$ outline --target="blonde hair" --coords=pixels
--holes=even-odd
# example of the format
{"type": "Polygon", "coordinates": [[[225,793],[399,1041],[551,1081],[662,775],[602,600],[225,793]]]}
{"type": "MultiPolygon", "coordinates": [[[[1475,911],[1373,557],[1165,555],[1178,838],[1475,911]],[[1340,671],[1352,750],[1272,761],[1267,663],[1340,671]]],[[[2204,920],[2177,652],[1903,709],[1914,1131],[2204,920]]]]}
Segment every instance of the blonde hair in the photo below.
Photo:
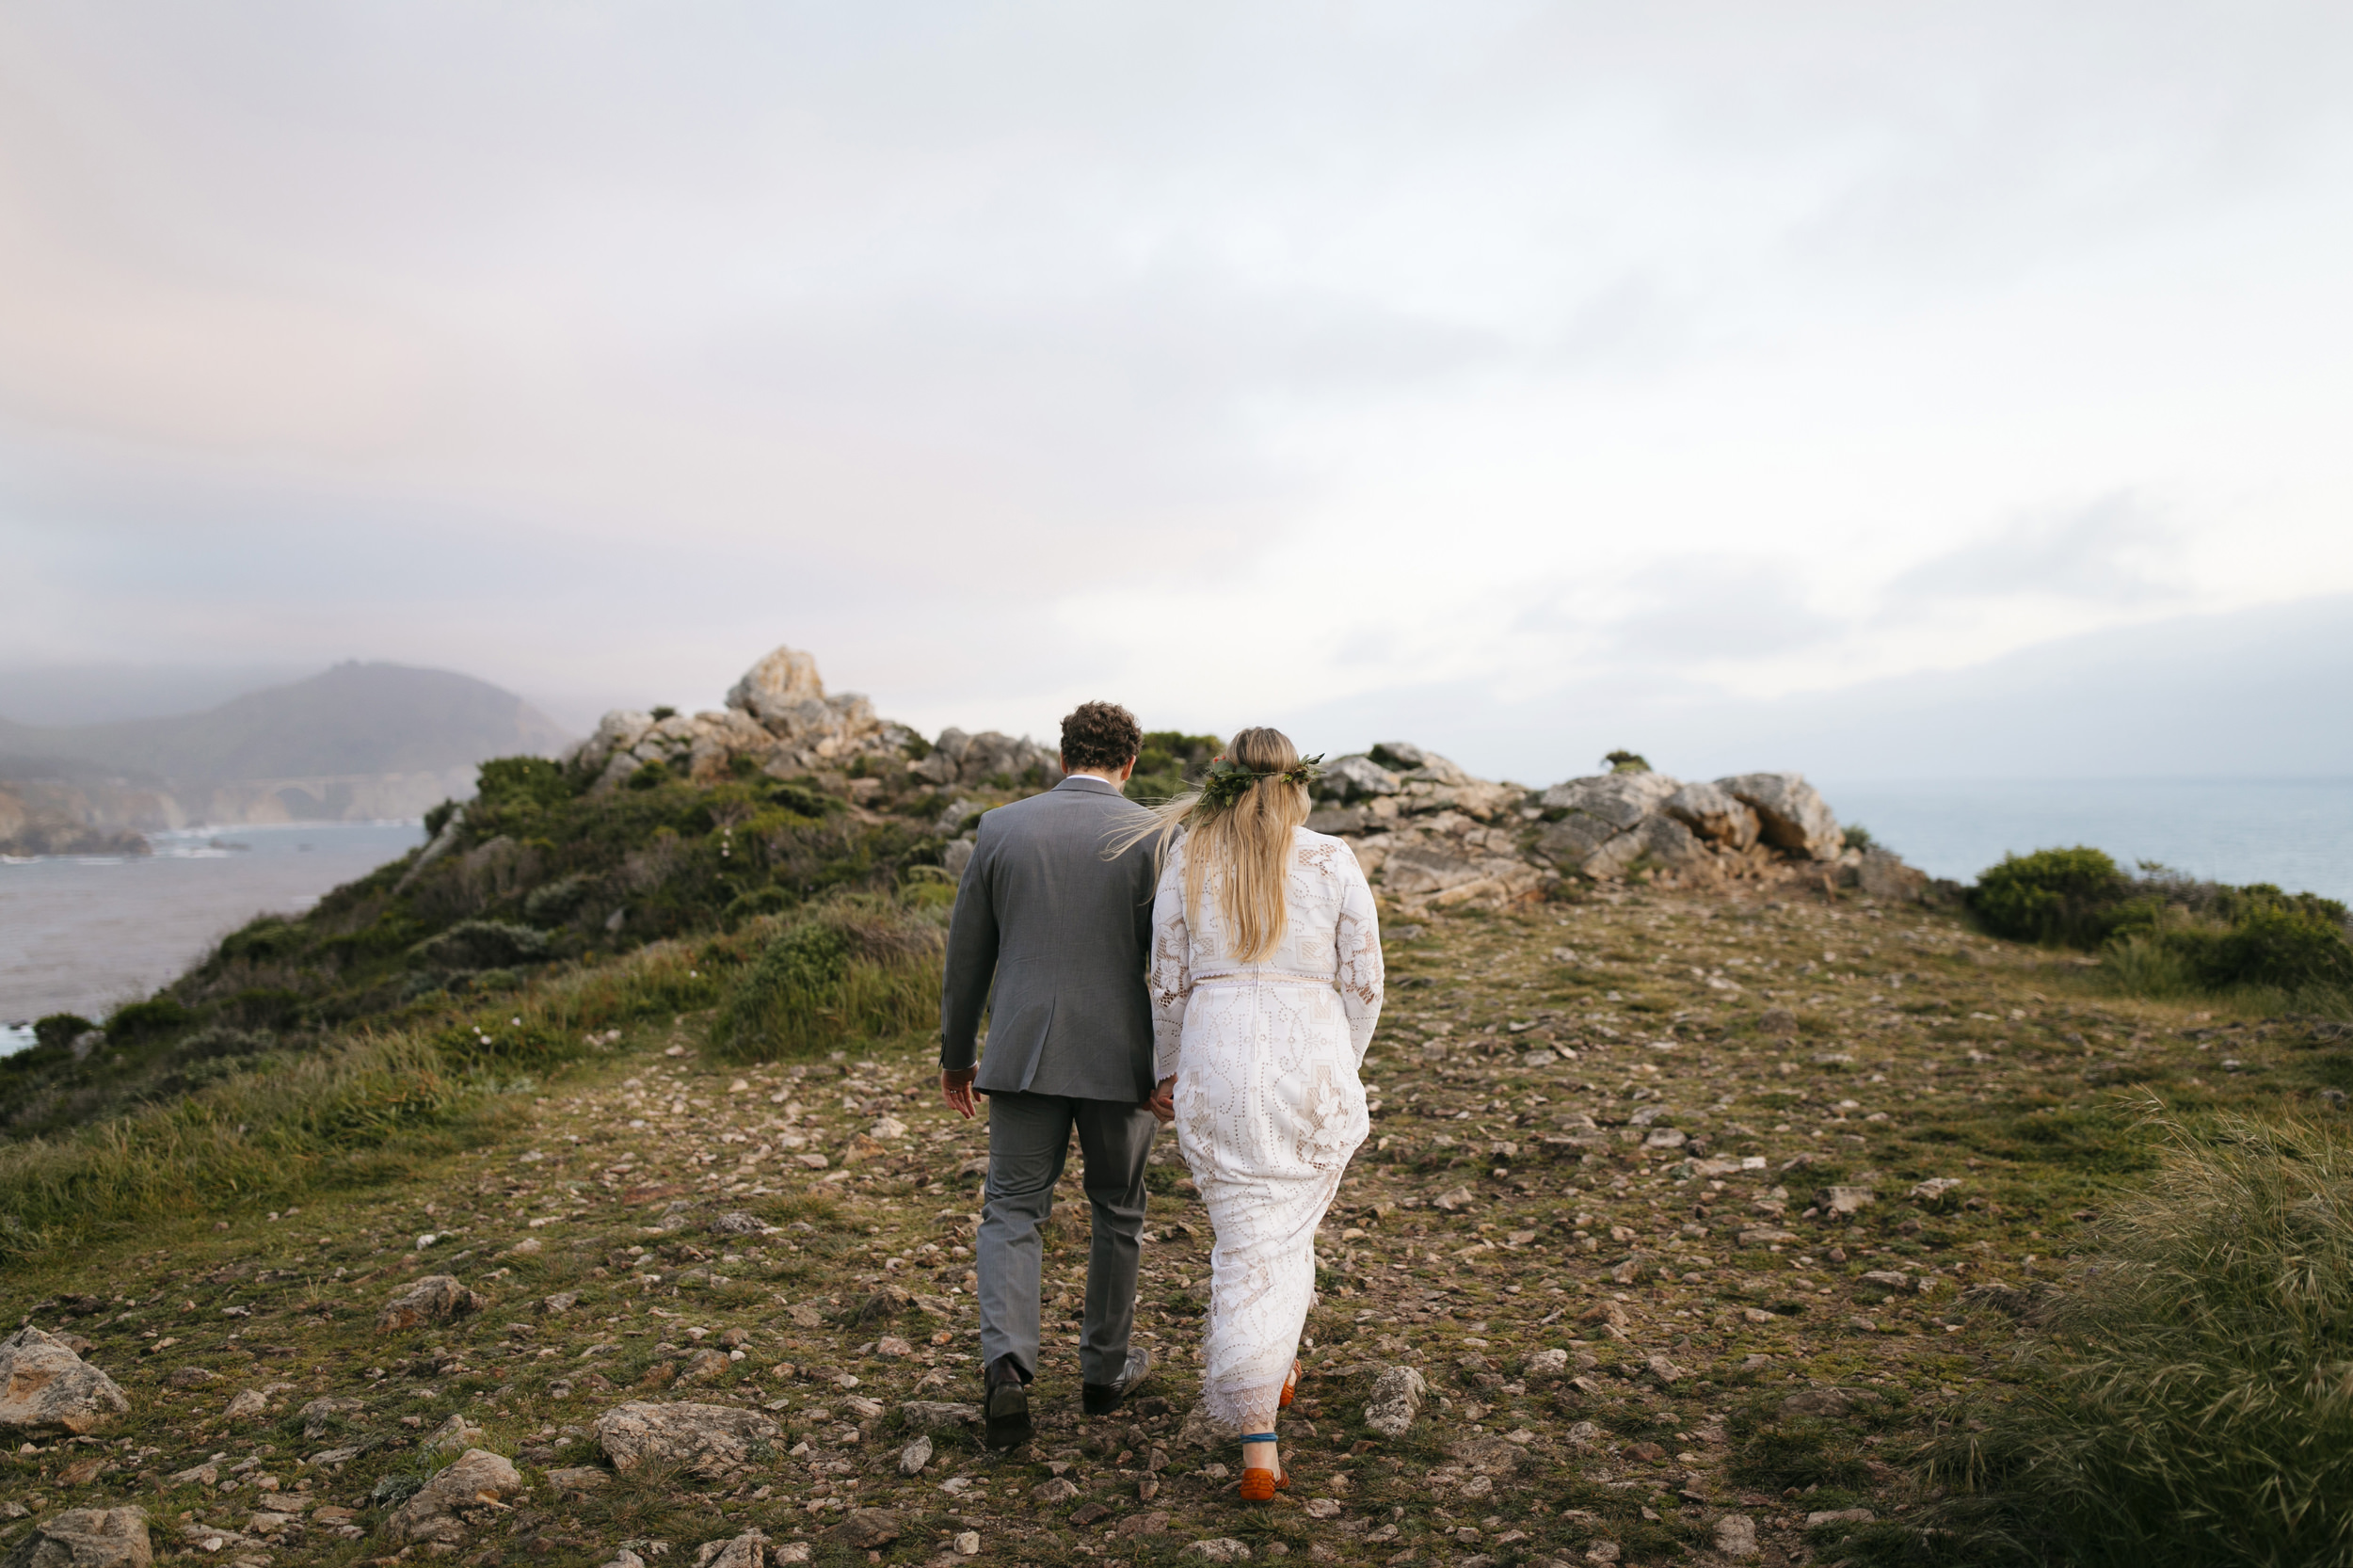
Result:
{"type": "MultiPolygon", "coordinates": [[[[1262,776],[1244,790],[1230,807],[1205,810],[1199,790],[1178,796],[1152,808],[1150,821],[1117,835],[1111,848],[1114,855],[1148,839],[1153,840],[1156,864],[1162,866],[1180,836],[1185,845],[1184,898],[1188,921],[1198,924],[1201,891],[1207,878],[1214,874],[1218,905],[1225,920],[1236,958],[1257,963],[1277,949],[1287,930],[1286,877],[1295,829],[1305,824],[1310,808],[1306,787],[1280,776],[1262,776]]],[[[1298,768],[1301,759],[1291,740],[1273,728],[1252,728],[1235,734],[1224,756],[1255,774],[1277,776],[1298,768]]]]}

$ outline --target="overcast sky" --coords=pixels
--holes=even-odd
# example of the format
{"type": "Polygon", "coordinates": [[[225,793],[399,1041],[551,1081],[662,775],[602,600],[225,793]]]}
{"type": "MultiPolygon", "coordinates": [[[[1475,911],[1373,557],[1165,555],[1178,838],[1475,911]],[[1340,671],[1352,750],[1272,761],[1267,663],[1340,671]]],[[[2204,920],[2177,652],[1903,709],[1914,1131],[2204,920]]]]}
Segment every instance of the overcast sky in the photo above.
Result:
{"type": "Polygon", "coordinates": [[[787,641],[910,723],[1049,730],[1069,701],[1101,694],[1188,729],[1401,710],[1571,715],[1471,765],[1553,777],[1588,767],[1578,693],[1771,696],[1978,664],[2055,636],[2352,590],[2353,10],[2318,4],[1218,5],[181,4],[16,0],[0,27],[0,664],[317,665],[350,656],[432,664],[502,681],[577,724],[614,703],[709,705],[759,652],[787,641]]]}

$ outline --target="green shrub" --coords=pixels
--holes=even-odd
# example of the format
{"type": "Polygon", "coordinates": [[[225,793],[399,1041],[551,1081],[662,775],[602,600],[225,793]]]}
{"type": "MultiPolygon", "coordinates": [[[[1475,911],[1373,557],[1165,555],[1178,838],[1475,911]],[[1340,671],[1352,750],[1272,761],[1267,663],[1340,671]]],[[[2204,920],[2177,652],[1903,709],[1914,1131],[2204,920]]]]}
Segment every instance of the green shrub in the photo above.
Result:
{"type": "Polygon", "coordinates": [[[1849,824],[1843,829],[1843,843],[1847,849],[1865,850],[1874,847],[1875,841],[1869,830],[1861,824],[1849,824]]]}
{"type": "Polygon", "coordinates": [[[875,894],[839,895],[797,912],[778,930],[728,995],[713,1031],[714,1045],[736,1060],[764,1060],[843,1046],[853,1041],[897,1036],[936,1025],[944,924],[937,910],[913,909],[875,894]]]}
{"type": "Polygon", "coordinates": [[[1222,749],[1222,742],[1215,735],[1190,735],[1176,731],[1150,731],[1144,734],[1136,765],[1124,792],[1130,799],[1151,802],[1171,798],[1186,792],[1200,776],[1207,765],[1222,749]]]}
{"type": "Polygon", "coordinates": [[[2345,1456],[2353,1452],[2353,1138],[2320,1125],[2224,1118],[2203,1131],[2151,1118],[2142,1124],[2163,1134],[2157,1176],[2113,1207],[2063,1288],[2036,1313],[2019,1396],[1981,1410],[1982,1433],[1955,1435],[1934,1452],[1930,1479],[1961,1493],[1942,1519],[1984,1548],[1967,1560],[2036,1560],[2095,1568],[2353,1565],[2353,1493],[2344,1485],[2345,1456]]]}
{"type": "Polygon", "coordinates": [[[36,1020],[33,1025],[37,1047],[56,1050],[67,1049],[76,1038],[98,1026],[87,1018],[68,1012],[46,1016],[36,1020]]]}
{"type": "Polygon", "coordinates": [[[648,791],[669,782],[673,776],[665,762],[655,760],[646,763],[629,775],[626,780],[626,788],[634,791],[648,791]]]}
{"type": "Polygon", "coordinates": [[[2111,911],[2130,895],[2131,881],[2104,851],[2083,846],[2043,850],[2023,856],[2010,855],[1980,875],[1969,897],[1970,907],[1991,934],[2018,940],[2094,946],[2109,933],[2111,911]]]}
{"type": "Polygon", "coordinates": [[[477,777],[477,799],[486,802],[519,802],[551,807],[570,797],[574,792],[573,781],[557,762],[536,757],[516,757],[488,760],[480,765],[477,777]]]}
{"type": "Polygon", "coordinates": [[[196,1021],[197,1015],[180,1002],[167,998],[126,1005],[110,1015],[104,1027],[110,1042],[120,1044],[155,1038],[187,1027],[196,1021]]]}
{"type": "Polygon", "coordinates": [[[2353,985],[2353,948],[2348,948],[2341,927],[2288,905],[2255,906],[2209,944],[2201,957],[2201,979],[2210,986],[2262,985],[2295,991],[2310,987],[2353,985]]]}
{"type": "Polygon", "coordinates": [[[501,968],[542,962],[551,956],[548,936],[531,927],[501,921],[474,920],[460,922],[448,930],[417,945],[414,951],[419,960],[437,968],[452,970],[501,968]]]}

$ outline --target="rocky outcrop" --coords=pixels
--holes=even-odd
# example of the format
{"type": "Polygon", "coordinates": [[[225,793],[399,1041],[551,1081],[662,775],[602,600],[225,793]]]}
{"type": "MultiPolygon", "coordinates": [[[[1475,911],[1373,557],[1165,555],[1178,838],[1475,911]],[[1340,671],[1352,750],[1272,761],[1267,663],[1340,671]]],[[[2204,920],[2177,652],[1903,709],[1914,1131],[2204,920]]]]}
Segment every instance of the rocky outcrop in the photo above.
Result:
{"type": "Polygon", "coordinates": [[[1878,898],[1916,899],[1924,896],[1928,879],[1885,853],[1850,850],[1831,808],[1800,775],[1761,773],[1691,783],[1639,768],[1566,780],[1541,790],[1475,778],[1451,760],[1410,743],[1391,741],[1328,763],[1308,827],[1348,839],[1369,877],[1408,912],[1460,904],[1494,904],[1532,896],[1566,875],[1611,882],[1638,877],[1665,885],[1696,887],[1832,872],[1836,879],[1878,898]]]}
{"type": "Polygon", "coordinates": [[[147,1518],[140,1507],[124,1507],[104,1510],[72,1509],[39,1523],[31,1533],[0,1559],[0,1568],[147,1568],[153,1560],[147,1518]]]}
{"type": "Polygon", "coordinates": [[[89,1433],[130,1409],[128,1399],[105,1372],[84,1362],[63,1339],[28,1326],[0,1343],[0,1431],[28,1434],[41,1432],[89,1433]]]}
{"type": "Polygon", "coordinates": [[[994,779],[1051,785],[1062,777],[1057,751],[1025,739],[1016,739],[992,730],[969,737],[961,729],[951,728],[941,732],[930,754],[911,768],[913,775],[939,787],[985,785],[994,779]]]}
{"type": "Polygon", "coordinates": [[[613,788],[648,764],[660,763],[672,773],[705,780],[724,776],[741,757],[772,776],[784,778],[824,770],[842,772],[860,760],[904,769],[909,749],[921,749],[915,732],[877,718],[868,698],[858,694],[827,695],[811,654],[780,647],[754,664],[729,691],[724,710],[684,714],[617,710],[605,713],[594,733],[565,755],[568,765],[596,774],[598,788],[613,788]]]}

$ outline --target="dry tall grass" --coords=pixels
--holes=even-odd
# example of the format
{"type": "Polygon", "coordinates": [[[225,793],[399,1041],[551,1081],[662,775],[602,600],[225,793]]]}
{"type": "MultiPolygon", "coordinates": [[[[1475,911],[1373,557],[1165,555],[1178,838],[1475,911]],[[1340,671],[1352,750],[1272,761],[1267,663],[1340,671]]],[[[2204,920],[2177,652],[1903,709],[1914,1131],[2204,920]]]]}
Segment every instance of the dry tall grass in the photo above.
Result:
{"type": "Polygon", "coordinates": [[[2334,1124],[2225,1117],[2197,1128],[2165,1116],[2153,1096],[2143,1101],[2144,1126],[2163,1141],[2160,1174],[2122,1200],[2099,1228],[2099,1247],[2031,1320],[2025,1391],[1989,1415],[1985,1431],[1948,1445],[1937,1459],[1936,1478],[1962,1493],[1948,1516],[1982,1559],[2128,1568],[2353,1565],[2353,1138],[2334,1124]]]}

